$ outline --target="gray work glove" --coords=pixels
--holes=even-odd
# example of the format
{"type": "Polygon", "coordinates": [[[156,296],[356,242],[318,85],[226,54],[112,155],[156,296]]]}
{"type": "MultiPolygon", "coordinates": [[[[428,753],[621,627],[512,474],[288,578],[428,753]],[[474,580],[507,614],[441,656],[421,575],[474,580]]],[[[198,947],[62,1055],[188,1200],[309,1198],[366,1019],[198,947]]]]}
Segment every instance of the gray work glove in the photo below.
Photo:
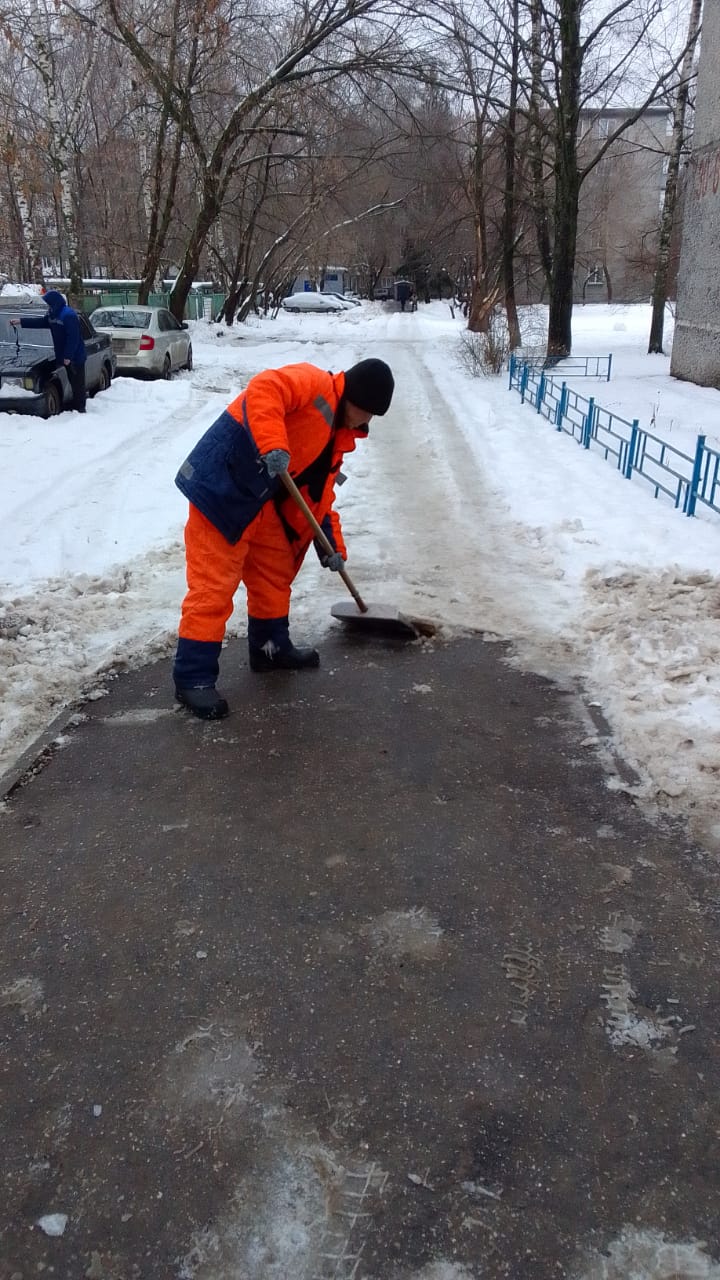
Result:
{"type": "Polygon", "coordinates": [[[290,460],[290,455],[286,450],[280,449],[274,449],[261,456],[270,477],[275,478],[281,473],[287,470],[290,460]]]}
{"type": "Polygon", "coordinates": [[[341,570],[344,566],[345,562],[340,551],[336,551],[331,554],[325,555],[321,562],[324,567],[334,572],[341,570]]]}

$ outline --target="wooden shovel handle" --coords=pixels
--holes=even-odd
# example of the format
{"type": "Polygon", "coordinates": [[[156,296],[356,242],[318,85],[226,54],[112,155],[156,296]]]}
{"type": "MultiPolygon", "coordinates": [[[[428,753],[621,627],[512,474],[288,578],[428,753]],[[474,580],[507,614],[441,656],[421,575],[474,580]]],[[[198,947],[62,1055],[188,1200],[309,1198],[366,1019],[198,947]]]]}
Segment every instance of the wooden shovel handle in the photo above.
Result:
{"type": "MultiPolygon", "coordinates": [[[[327,536],[300,492],[288,471],[279,472],[280,479],[291,496],[308,521],[319,543],[328,555],[333,555],[336,550],[327,536]]],[[[338,571],[348,590],[355,600],[359,610],[363,613],[368,612],[368,608],[356,588],[346,570],[343,568],[338,571]]]]}

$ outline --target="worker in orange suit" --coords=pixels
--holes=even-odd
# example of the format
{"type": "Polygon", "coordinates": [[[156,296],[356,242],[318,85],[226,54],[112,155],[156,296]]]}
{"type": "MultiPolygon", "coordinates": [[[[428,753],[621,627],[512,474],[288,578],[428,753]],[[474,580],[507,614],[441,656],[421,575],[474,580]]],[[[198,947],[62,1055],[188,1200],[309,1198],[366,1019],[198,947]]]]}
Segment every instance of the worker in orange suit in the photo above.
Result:
{"type": "Polygon", "coordinates": [[[338,516],[333,506],[342,459],[368,433],[371,416],[387,413],[395,386],[390,367],[380,359],[367,359],[336,375],[304,362],[258,373],[205,433],[181,467],[175,482],[191,503],[185,536],[188,591],[184,599],[173,673],[177,699],[200,719],[220,719],[228,714],[228,702],[216,689],[222,643],[238,586],[243,580],[247,590],[249,663],[254,672],[318,667],[320,658],[316,649],[295,647],[289,635],[289,609],[292,585],[314,535],[305,517],[290,498],[279,477],[287,469],[333,546],[332,556],[316,545],[321,561],[329,570],[340,570],[348,556],[338,516]]]}

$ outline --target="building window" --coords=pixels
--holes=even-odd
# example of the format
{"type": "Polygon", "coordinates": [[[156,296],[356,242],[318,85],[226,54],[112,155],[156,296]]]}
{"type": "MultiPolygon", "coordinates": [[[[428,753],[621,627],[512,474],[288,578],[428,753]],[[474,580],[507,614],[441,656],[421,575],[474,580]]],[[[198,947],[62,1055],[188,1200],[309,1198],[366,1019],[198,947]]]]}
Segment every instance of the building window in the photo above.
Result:
{"type": "Polygon", "coordinates": [[[669,156],[665,156],[663,160],[662,173],[665,177],[669,172],[670,158],[669,156]]]}
{"type": "Polygon", "coordinates": [[[610,130],[610,120],[606,117],[599,117],[596,123],[597,127],[597,135],[600,140],[604,140],[608,138],[610,130]]]}

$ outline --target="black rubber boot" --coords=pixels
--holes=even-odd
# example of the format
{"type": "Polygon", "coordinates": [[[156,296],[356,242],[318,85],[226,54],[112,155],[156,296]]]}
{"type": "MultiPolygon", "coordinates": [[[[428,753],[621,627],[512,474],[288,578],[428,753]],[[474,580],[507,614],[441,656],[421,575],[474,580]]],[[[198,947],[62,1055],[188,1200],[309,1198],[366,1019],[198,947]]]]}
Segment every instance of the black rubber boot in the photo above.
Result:
{"type": "Polygon", "coordinates": [[[269,619],[258,619],[249,614],[248,621],[249,668],[254,672],[263,673],[275,670],[293,670],[317,668],[320,663],[319,653],[313,648],[296,648],[289,637],[289,620],[287,616],[269,619]]]}
{"type": "Polygon", "coordinates": [[[268,642],[263,648],[249,647],[249,660],[250,668],[253,672],[262,673],[277,670],[293,670],[319,668],[320,663],[320,656],[317,650],[309,647],[298,648],[291,643],[283,649],[274,649],[272,642],[268,642]]]}
{"type": "Polygon", "coordinates": [[[226,699],[221,696],[214,687],[202,687],[188,688],[176,687],[175,693],[176,699],[197,717],[206,720],[218,720],[227,716],[229,712],[229,707],[226,699]]]}

